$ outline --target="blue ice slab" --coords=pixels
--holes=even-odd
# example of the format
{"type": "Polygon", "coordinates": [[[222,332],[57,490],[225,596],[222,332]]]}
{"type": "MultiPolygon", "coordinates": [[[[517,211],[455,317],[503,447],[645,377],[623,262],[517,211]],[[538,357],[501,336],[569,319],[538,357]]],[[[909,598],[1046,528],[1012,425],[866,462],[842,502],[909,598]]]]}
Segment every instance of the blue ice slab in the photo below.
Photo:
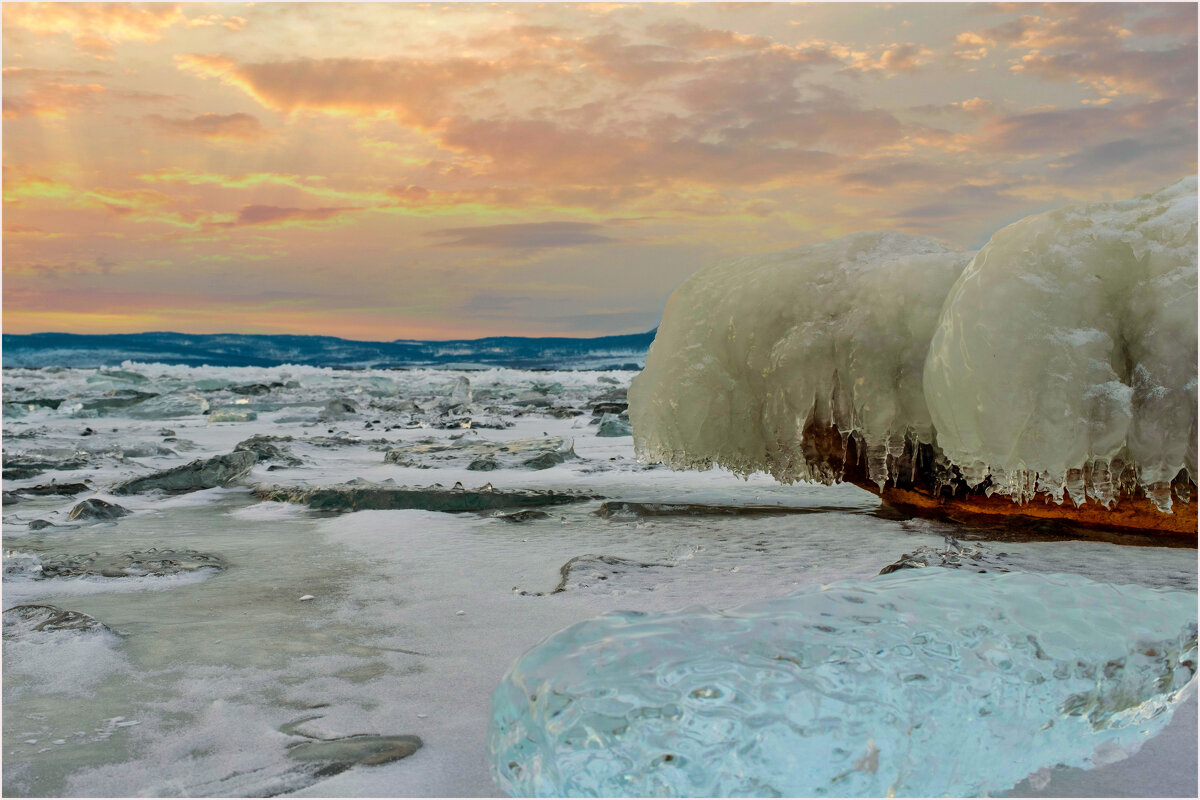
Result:
{"type": "Polygon", "coordinates": [[[495,693],[489,742],[493,773],[502,788],[514,796],[966,796],[1005,790],[1044,765],[1090,766],[1094,755],[1133,750],[1168,723],[1181,689],[1194,678],[1197,653],[1196,593],[1110,585],[1071,575],[993,574],[928,569],[818,587],[722,613],[698,607],[665,614],[613,613],[566,628],[529,652],[512,667],[495,693]]]}

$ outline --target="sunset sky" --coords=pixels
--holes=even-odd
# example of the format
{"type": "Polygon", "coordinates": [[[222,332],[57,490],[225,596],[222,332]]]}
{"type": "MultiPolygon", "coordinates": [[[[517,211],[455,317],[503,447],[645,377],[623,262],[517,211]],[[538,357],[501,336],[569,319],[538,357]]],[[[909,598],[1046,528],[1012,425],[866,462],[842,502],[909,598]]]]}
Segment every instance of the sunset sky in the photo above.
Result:
{"type": "Polygon", "coordinates": [[[1196,6],[1192,4],[965,4],[665,5],[267,4],[5,4],[3,8],[3,328],[6,333],[174,331],[321,334],[367,339],[627,333],[655,327],[670,291],[697,268],[718,258],[780,249],[857,231],[894,229],[977,248],[998,228],[1031,213],[1075,201],[1114,199],[1149,191],[1196,171],[1196,6]]]}

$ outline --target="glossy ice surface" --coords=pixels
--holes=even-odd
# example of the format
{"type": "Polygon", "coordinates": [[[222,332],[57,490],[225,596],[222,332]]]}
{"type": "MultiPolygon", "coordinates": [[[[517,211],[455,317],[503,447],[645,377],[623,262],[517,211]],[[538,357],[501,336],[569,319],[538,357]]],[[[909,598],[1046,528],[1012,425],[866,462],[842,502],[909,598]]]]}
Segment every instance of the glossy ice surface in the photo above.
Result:
{"type": "Polygon", "coordinates": [[[513,796],[966,796],[1004,790],[1033,771],[1056,764],[1086,766],[1136,746],[1167,724],[1180,691],[1196,674],[1196,603],[1194,593],[1109,585],[1070,575],[988,574],[932,568],[814,587],[724,613],[695,608],[667,614],[613,613],[573,626],[545,641],[517,662],[495,694],[491,735],[492,767],[501,786],[513,796]]]}

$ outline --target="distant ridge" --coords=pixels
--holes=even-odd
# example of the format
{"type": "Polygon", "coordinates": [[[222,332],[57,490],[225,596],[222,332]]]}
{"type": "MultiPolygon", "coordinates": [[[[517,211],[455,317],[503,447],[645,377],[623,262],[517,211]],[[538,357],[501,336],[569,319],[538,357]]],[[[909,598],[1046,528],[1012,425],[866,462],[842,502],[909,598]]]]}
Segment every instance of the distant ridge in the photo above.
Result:
{"type": "Polygon", "coordinates": [[[3,367],[96,367],[117,365],[126,360],[192,366],[274,366],[289,364],[343,368],[400,368],[429,366],[475,368],[501,366],[531,369],[570,369],[641,368],[656,330],[645,333],[587,338],[549,337],[492,337],[469,340],[435,341],[399,340],[388,342],[357,341],[323,336],[217,334],[187,334],[170,332],[94,335],[61,333],[3,334],[3,367]]]}

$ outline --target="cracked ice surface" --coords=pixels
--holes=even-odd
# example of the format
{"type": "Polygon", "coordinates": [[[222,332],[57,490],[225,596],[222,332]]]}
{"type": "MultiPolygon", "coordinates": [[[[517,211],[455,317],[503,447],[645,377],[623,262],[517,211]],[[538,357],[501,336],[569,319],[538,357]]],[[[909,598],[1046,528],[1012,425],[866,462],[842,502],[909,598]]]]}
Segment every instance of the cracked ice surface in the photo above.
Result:
{"type": "Polygon", "coordinates": [[[966,796],[1003,790],[1035,770],[1055,765],[1090,766],[1122,757],[1167,725],[1181,692],[1196,674],[1195,593],[1100,584],[1079,576],[1019,574],[985,576],[932,568],[913,575],[840,582],[720,613],[698,608],[663,614],[616,612],[573,626],[548,639],[517,662],[495,693],[490,743],[493,771],[503,789],[516,796],[966,796]]]}

